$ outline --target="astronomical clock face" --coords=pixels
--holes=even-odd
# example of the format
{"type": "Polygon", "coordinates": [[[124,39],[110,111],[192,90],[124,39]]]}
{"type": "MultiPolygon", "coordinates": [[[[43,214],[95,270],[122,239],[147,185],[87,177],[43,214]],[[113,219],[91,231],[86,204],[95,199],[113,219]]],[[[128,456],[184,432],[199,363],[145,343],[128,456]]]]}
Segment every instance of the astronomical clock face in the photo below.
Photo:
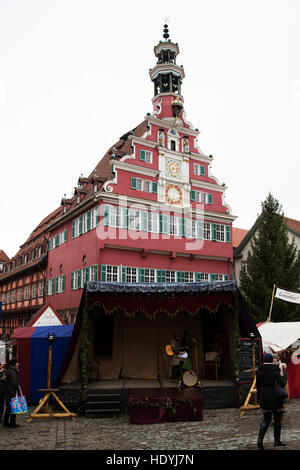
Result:
{"type": "Polygon", "coordinates": [[[179,177],[181,174],[181,162],[180,162],[177,160],[167,159],[166,162],[166,173],[168,176],[175,177],[179,177]]]}
{"type": "Polygon", "coordinates": [[[180,204],[182,200],[182,193],[181,188],[175,185],[169,185],[167,186],[166,187],[166,201],[170,204],[180,204]]]}

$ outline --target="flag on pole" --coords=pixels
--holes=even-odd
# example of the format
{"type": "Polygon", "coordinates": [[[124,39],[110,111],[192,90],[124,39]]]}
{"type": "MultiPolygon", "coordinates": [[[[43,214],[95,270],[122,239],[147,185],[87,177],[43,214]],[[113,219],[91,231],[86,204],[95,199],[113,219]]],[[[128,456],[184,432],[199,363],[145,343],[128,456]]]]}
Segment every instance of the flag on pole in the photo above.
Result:
{"type": "Polygon", "coordinates": [[[294,303],[300,304],[300,293],[295,293],[291,292],[281,289],[277,288],[276,291],[275,297],[280,299],[286,301],[294,303]]]}

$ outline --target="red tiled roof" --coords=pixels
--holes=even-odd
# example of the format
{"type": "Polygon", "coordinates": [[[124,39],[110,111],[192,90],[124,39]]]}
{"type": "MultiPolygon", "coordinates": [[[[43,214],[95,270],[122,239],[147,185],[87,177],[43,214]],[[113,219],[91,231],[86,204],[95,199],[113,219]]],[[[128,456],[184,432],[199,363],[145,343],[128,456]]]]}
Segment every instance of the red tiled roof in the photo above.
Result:
{"type": "Polygon", "coordinates": [[[238,247],[241,242],[248,232],[250,230],[233,227],[232,228],[232,236],[233,248],[238,247]]]}
{"type": "Polygon", "coordinates": [[[284,216],[287,227],[296,232],[300,234],[300,221],[290,218],[285,217],[284,216]]]}
{"type": "Polygon", "coordinates": [[[6,262],[10,260],[9,258],[3,250],[0,250],[0,261],[2,261],[6,262]]]}

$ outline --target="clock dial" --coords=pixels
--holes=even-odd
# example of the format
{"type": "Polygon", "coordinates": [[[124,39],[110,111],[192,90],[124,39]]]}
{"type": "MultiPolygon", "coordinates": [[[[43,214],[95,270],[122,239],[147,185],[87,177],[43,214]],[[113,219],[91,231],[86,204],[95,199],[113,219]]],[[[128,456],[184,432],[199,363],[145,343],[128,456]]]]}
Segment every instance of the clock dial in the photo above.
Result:
{"type": "Polygon", "coordinates": [[[180,174],[181,169],[180,164],[180,162],[175,160],[167,160],[166,163],[166,171],[169,176],[174,177],[178,177],[180,174]]]}
{"type": "Polygon", "coordinates": [[[169,204],[177,204],[181,203],[182,197],[182,193],[181,189],[177,186],[173,185],[168,185],[166,188],[166,199],[169,204]]]}

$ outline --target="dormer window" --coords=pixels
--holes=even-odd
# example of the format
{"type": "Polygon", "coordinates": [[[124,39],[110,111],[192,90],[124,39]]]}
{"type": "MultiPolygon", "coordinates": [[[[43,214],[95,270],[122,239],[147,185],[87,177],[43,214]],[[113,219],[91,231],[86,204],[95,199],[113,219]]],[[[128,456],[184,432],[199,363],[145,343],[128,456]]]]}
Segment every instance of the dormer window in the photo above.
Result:
{"type": "Polygon", "coordinates": [[[94,192],[95,194],[98,190],[98,185],[96,184],[94,184],[94,192]]]}

